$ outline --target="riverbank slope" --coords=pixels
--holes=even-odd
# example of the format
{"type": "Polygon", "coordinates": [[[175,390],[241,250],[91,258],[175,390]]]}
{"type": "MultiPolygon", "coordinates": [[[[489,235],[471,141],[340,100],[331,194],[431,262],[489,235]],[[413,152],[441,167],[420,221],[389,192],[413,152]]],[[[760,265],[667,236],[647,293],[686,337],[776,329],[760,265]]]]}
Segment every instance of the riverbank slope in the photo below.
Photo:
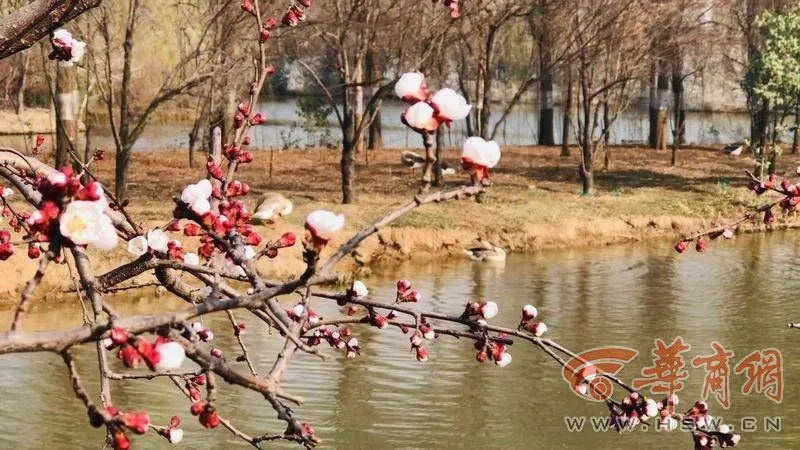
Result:
{"type": "MultiPolygon", "coordinates": [[[[590,197],[579,196],[576,156],[561,158],[557,147],[517,147],[504,149],[503,159],[493,174],[494,185],[482,203],[470,200],[423,206],[367,240],[342,268],[345,275],[359,272],[363,276],[371,266],[403,259],[419,259],[457,255],[477,237],[483,237],[512,252],[522,252],[623,243],[659,237],[670,239],[740,214],[745,208],[763,201],[747,191],[743,171],[753,165],[746,157],[731,157],[715,150],[683,149],[678,152],[678,165],[671,167],[669,153],[640,148],[611,148],[609,170],[602,170],[602,154],[598,154],[599,166],[596,175],[597,192],[590,197]]],[[[260,192],[277,191],[292,199],[296,210],[282,224],[261,230],[266,239],[273,239],[289,229],[301,234],[305,215],[313,209],[324,208],[346,214],[346,230],[331,242],[332,249],[349,235],[413,196],[420,174],[400,165],[400,150],[380,150],[358,155],[357,205],[340,205],[338,152],[326,150],[257,151],[254,163],[242,167],[239,178],[249,184],[253,193],[245,199],[252,209],[260,192]]],[[[204,163],[190,170],[186,151],[137,153],[133,157],[130,189],[131,199],[130,213],[144,224],[163,224],[174,206],[171,200],[184,186],[204,176],[204,163]]],[[[3,265],[8,274],[0,282],[0,294],[17,292],[36,269],[22,254],[13,256],[15,263],[3,265]]],[[[258,269],[266,275],[283,278],[300,272],[303,267],[299,248],[292,248],[276,261],[261,261],[258,269]]],[[[99,272],[130,258],[121,247],[118,252],[95,259],[99,272]]],[[[94,168],[102,180],[113,180],[113,154],[94,168]]],[[[460,173],[445,178],[445,189],[466,183],[466,176],[460,173]]],[[[69,284],[69,277],[48,274],[47,281],[55,283],[53,292],[69,284]]],[[[793,171],[799,159],[789,154],[780,163],[780,167],[793,171]]],[[[444,162],[457,167],[459,152],[454,149],[445,152],[444,162]]],[[[780,216],[773,228],[794,227],[794,217],[780,216]]],[[[764,225],[748,223],[741,231],[762,230],[764,225]]],[[[189,250],[197,243],[182,238],[189,250]]],[[[664,239],[665,252],[672,248],[670,240],[664,239]]]]}

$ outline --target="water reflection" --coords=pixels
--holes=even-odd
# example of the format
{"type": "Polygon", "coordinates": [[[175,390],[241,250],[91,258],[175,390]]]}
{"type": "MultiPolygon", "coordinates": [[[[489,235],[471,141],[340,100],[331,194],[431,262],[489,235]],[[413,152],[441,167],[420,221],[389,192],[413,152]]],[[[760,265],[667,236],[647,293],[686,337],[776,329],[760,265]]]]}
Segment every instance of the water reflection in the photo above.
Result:
{"type": "MultiPolygon", "coordinates": [[[[710,352],[710,342],[717,340],[735,353],[731,365],[752,351],[774,346],[783,352],[785,382],[783,403],[778,405],[758,394],[742,395],[743,375],[731,376],[731,408],[726,412],[711,399],[712,412],[737,426],[743,416],[782,416],[783,431],[745,433],[744,444],[750,448],[769,449],[791,448],[800,435],[798,422],[798,332],[785,328],[785,323],[800,316],[792,302],[800,284],[796,275],[798,234],[779,233],[746,237],[715,244],[707,254],[674,255],[668,243],[511,256],[503,267],[455,259],[428,264],[408,263],[378,271],[368,282],[375,298],[391,300],[397,276],[409,277],[424,296],[420,307],[441,312],[457,312],[468,298],[491,298],[502,304],[497,323],[516,324],[521,305],[531,302],[539,306],[554,338],[579,351],[603,345],[631,346],[641,353],[621,374],[629,380],[652,361],[651,351],[655,337],[669,342],[681,335],[692,347],[685,360],[710,352]]],[[[377,331],[371,328],[356,330],[364,355],[352,361],[336,355],[326,362],[301,354],[287,373],[287,389],[305,397],[309,402],[296,410],[300,417],[311,422],[325,439],[325,449],[412,448],[450,449],[477,448],[649,448],[660,449],[689,448],[689,437],[676,433],[618,434],[565,431],[564,416],[603,415],[605,408],[574,397],[547,355],[521,344],[513,346],[514,363],[504,369],[475,362],[471,344],[446,337],[430,346],[430,362],[420,365],[409,352],[407,337],[394,330],[377,331]]],[[[0,434],[0,448],[84,448],[99,445],[100,433],[86,425],[57,355],[13,355],[0,358],[0,389],[4,394],[0,420],[10,432],[0,434]]],[[[114,383],[114,399],[121,408],[150,410],[155,423],[166,423],[170,416],[178,413],[185,422],[186,442],[197,448],[226,448],[241,445],[224,430],[205,432],[188,412],[188,404],[165,379],[156,382],[114,383]]],[[[262,398],[244,390],[222,385],[220,411],[251,434],[283,431],[262,398]]],[[[282,341],[242,315],[248,326],[245,338],[261,373],[267,370],[282,341]]],[[[42,327],[55,321],[71,327],[78,319],[76,308],[68,304],[35,313],[29,320],[42,327]]],[[[96,397],[97,379],[90,369],[96,363],[88,347],[75,351],[88,383],[96,397]]],[[[701,394],[703,370],[691,369],[682,398],[687,401],[701,394]]],[[[116,308],[126,313],[154,311],[165,299],[150,299],[127,305],[117,301],[116,308]]],[[[153,435],[135,438],[137,448],[163,448],[167,442],[153,435]]],[[[217,344],[233,359],[236,345],[232,336],[218,332],[217,344]]],[[[323,315],[337,312],[335,305],[318,306],[323,315]]],[[[212,326],[223,326],[226,317],[210,317],[212,326]]],[[[276,448],[294,448],[291,444],[279,443],[276,448]]]]}

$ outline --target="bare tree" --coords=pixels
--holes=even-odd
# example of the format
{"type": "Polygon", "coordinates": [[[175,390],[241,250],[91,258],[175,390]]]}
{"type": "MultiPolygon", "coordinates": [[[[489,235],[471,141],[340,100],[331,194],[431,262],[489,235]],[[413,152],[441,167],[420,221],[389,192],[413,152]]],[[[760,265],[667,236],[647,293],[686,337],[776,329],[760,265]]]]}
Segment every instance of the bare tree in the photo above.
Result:
{"type": "Polygon", "coordinates": [[[299,61],[323,93],[333,110],[342,133],[342,155],[340,163],[342,202],[346,204],[356,202],[355,181],[356,175],[355,154],[363,143],[364,134],[379,113],[383,97],[393,89],[394,79],[384,77],[385,70],[372,73],[378,78],[369,79],[366,67],[369,52],[378,49],[391,57],[390,65],[395,74],[413,67],[422,68],[431,61],[431,56],[441,51],[443,41],[449,28],[442,17],[419,13],[418,9],[432,7],[410,1],[366,0],[333,0],[330,6],[312,22],[316,34],[314,39],[325,44],[327,50],[333,53],[338,80],[326,83],[311,64],[299,61]],[[365,86],[369,92],[365,99],[365,86]]]}
{"type": "MultiPolygon", "coordinates": [[[[122,13],[122,22],[116,24],[112,5],[103,5],[94,18],[103,46],[103,51],[96,52],[97,58],[93,64],[93,68],[101,99],[105,106],[116,149],[115,192],[118,199],[125,200],[127,193],[127,172],[133,147],[143,132],[152,114],[163,104],[201,85],[212,77],[215,67],[212,61],[217,49],[209,45],[209,31],[216,18],[216,14],[201,16],[197,31],[197,37],[192,43],[192,50],[184,54],[164,75],[158,88],[151,98],[144,100],[133,97],[132,84],[134,71],[133,60],[137,34],[137,26],[143,19],[143,0],[129,0],[126,8],[122,13]],[[122,42],[117,42],[118,29],[123,37],[122,42]],[[117,57],[121,52],[121,62],[117,57]]],[[[218,6],[214,11],[220,11],[218,6]]]]}
{"type": "Polygon", "coordinates": [[[598,143],[606,139],[616,118],[629,105],[635,94],[635,82],[643,77],[643,66],[649,46],[645,34],[647,11],[635,0],[618,1],[608,0],[572,0],[570,6],[574,12],[570,36],[577,50],[576,65],[576,80],[578,92],[578,115],[576,123],[577,140],[581,150],[579,173],[584,195],[592,194],[594,187],[593,167],[598,143]],[[601,119],[599,114],[608,108],[601,119]]]}

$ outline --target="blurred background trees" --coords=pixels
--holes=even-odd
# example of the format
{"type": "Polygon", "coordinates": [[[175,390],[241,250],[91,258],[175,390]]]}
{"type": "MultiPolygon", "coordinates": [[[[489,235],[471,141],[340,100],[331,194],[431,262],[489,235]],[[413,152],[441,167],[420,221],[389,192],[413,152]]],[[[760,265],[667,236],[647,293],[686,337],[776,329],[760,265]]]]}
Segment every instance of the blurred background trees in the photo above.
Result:
{"type": "MultiPolygon", "coordinates": [[[[561,145],[561,155],[568,156],[571,144],[579,149],[577,177],[588,195],[596,156],[603,154],[603,169],[611,164],[612,125],[624,114],[640,114],[647,133],[642,145],[665,150],[671,141],[674,165],[681,145],[686,144],[687,108],[740,108],[750,113],[749,134],[741,136],[762,169],[774,170],[781,139],[797,120],[796,70],[797,0],[528,0],[460,0],[460,17],[451,19],[439,5],[413,0],[332,0],[312,10],[304,24],[311,32],[296,33],[294,28],[281,28],[271,35],[268,50],[276,72],[267,91],[269,98],[311,95],[316,101],[302,101],[303,115],[315,118],[312,125],[332,130],[323,143],[337,142],[341,152],[339,176],[343,202],[356,202],[358,162],[369,165],[369,150],[383,147],[386,126],[379,113],[392,100],[391,85],[401,72],[417,69],[427,74],[431,84],[453,86],[475,106],[466,125],[466,134],[501,139],[514,113],[523,105],[536,111],[528,144],[561,145]],[[707,90],[720,93],[717,104],[703,104],[691,94],[707,90]]],[[[47,57],[48,43],[42,42],[0,61],[2,107],[24,120],[27,108],[66,109],[55,99],[74,91],[75,126],[62,133],[55,157],[63,163],[65,148],[78,151],[74,134],[83,129],[84,152],[90,150],[93,129],[113,136],[117,168],[116,193],[125,198],[127,170],[134,146],[150,123],[186,123],[190,165],[199,158],[195,153],[209,148],[209,128],[218,124],[226,135],[231,128],[236,104],[242,99],[241,80],[233,79],[254,59],[243,43],[240,24],[245,13],[229,6],[240,0],[193,0],[185,1],[130,0],[115,2],[80,2],[88,11],[66,27],[89,45],[85,60],[71,71],[61,71],[47,57]]],[[[0,0],[0,12],[5,15],[37,3],[23,0],[0,0]]],[[[278,15],[287,5],[272,0],[265,9],[278,15]]],[[[437,137],[438,148],[445,146],[445,131],[437,137]]]]}

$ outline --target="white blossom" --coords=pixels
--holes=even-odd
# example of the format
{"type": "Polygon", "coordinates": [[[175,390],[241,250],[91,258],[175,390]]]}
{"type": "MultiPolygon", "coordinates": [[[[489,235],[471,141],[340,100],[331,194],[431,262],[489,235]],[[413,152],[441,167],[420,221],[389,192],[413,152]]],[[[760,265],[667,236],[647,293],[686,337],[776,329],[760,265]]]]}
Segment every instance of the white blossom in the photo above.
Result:
{"type": "Polygon", "coordinates": [[[175,444],[179,443],[182,439],[184,434],[183,430],[179,428],[174,428],[176,429],[169,429],[168,432],[168,438],[170,443],[175,444]]]}
{"type": "Polygon", "coordinates": [[[173,341],[156,344],[155,350],[159,355],[159,359],[155,366],[156,370],[161,371],[165,371],[174,370],[180,368],[185,358],[185,351],[182,345],[173,341]]]}
{"type": "Polygon", "coordinates": [[[191,252],[186,254],[185,254],[183,258],[183,262],[186,264],[193,265],[200,265],[200,259],[198,254],[196,253],[191,252]]]}
{"type": "Polygon", "coordinates": [[[138,257],[144,255],[148,250],[148,242],[146,237],[142,236],[136,236],[136,237],[128,241],[127,248],[128,252],[138,257]]]}
{"type": "Polygon", "coordinates": [[[510,353],[504,352],[500,357],[500,359],[496,361],[496,364],[500,367],[505,367],[511,363],[512,361],[512,357],[510,353]]]}
{"type": "Polygon", "coordinates": [[[357,298],[365,298],[369,292],[365,284],[361,280],[357,280],[353,282],[351,289],[352,295],[357,298]]]}
{"type": "Polygon", "coordinates": [[[168,245],[170,240],[167,234],[162,230],[156,227],[155,229],[148,231],[146,236],[148,245],[152,250],[162,252],[166,252],[168,249],[168,245]]]}
{"type": "Polygon", "coordinates": [[[410,107],[403,113],[403,117],[407,125],[413,129],[431,132],[435,131],[439,127],[439,122],[434,117],[434,110],[431,106],[424,102],[418,102],[410,107]]]}
{"type": "Polygon", "coordinates": [[[424,75],[419,72],[409,72],[403,74],[395,84],[395,94],[400,98],[406,101],[414,102],[415,101],[422,101],[426,99],[427,94],[424,82],[424,75]]]}
{"type": "Polygon", "coordinates": [[[60,231],[62,235],[77,245],[87,245],[102,250],[109,250],[116,247],[118,239],[115,227],[111,219],[98,208],[95,201],[72,201],[66,207],[60,219],[60,231]]]}
{"type": "Polygon", "coordinates": [[[501,151],[499,145],[494,141],[486,141],[479,137],[469,137],[464,143],[462,149],[462,161],[470,162],[477,165],[488,168],[492,168],[496,166],[500,159],[501,155],[501,151]]]}
{"type": "Polygon", "coordinates": [[[320,239],[329,240],[333,234],[337,232],[343,228],[345,219],[342,213],[338,215],[332,212],[325,210],[317,210],[310,212],[306,219],[306,226],[313,235],[320,239]]]}
{"type": "Polygon", "coordinates": [[[494,301],[489,301],[481,306],[481,315],[486,319],[490,319],[497,315],[499,311],[499,307],[494,301]]]}
{"type": "Polygon", "coordinates": [[[457,93],[453,89],[447,88],[443,88],[435,93],[430,100],[436,105],[439,110],[439,115],[450,121],[461,120],[467,117],[472,107],[467,102],[465,98],[457,93]]]}
{"type": "Polygon", "coordinates": [[[191,184],[184,189],[181,195],[181,201],[189,205],[189,206],[196,214],[201,216],[211,211],[210,210],[210,203],[209,199],[212,193],[212,186],[210,180],[204,179],[195,184],[191,184]]]}

